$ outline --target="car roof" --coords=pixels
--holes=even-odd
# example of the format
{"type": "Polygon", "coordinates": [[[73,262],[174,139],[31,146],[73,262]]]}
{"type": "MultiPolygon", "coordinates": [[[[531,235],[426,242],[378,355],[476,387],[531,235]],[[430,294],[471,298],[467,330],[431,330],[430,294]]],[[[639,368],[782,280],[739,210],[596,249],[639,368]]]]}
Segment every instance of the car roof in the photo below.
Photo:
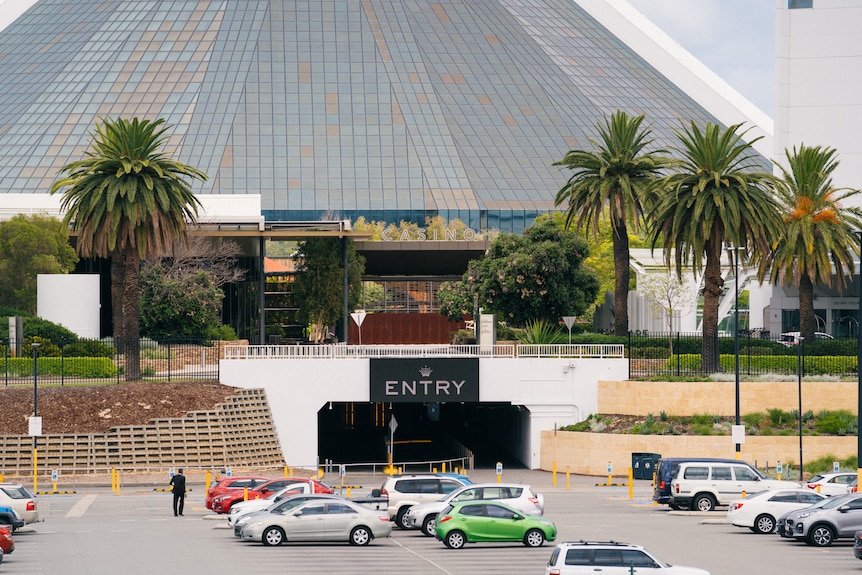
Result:
{"type": "Polygon", "coordinates": [[[472,500],[469,501],[450,503],[451,507],[455,508],[459,508],[464,506],[475,505],[491,506],[491,505],[503,507],[510,510],[520,513],[523,513],[519,511],[504,503],[496,500],[472,500]]]}
{"type": "Polygon", "coordinates": [[[611,540],[607,541],[594,541],[580,540],[578,541],[571,541],[561,542],[557,544],[558,547],[591,546],[600,546],[625,547],[639,549],[644,549],[642,545],[633,544],[611,540]]]}

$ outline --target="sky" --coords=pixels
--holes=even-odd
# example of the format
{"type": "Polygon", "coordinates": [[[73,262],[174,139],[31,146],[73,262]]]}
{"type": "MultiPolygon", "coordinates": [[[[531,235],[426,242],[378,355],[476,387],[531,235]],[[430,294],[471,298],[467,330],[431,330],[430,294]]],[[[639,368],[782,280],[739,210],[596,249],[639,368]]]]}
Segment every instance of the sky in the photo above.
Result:
{"type": "MultiPolygon", "coordinates": [[[[627,0],[630,4],[653,22],[725,81],[769,115],[773,116],[774,34],[775,0],[627,0]]],[[[0,0],[0,30],[12,21],[36,0],[0,0]]]]}
{"type": "Polygon", "coordinates": [[[724,80],[769,116],[773,118],[774,40],[774,33],[776,5],[775,0],[626,0],[635,8],[724,80]]]}

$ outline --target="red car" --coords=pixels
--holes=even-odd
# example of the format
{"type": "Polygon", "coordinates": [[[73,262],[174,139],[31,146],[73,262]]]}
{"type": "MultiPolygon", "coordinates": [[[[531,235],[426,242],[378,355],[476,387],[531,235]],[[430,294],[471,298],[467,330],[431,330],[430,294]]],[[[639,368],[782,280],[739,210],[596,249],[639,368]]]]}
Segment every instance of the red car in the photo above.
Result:
{"type": "MultiPolygon", "coordinates": [[[[249,489],[248,494],[248,500],[269,498],[288,485],[296,483],[312,483],[313,487],[313,493],[332,494],[334,490],[324,483],[314,479],[285,477],[268,481],[249,489]]],[[[244,489],[230,490],[214,497],[212,501],[211,509],[218,513],[229,513],[231,506],[235,503],[243,501],[244,495],[244,489]]]]}
{"type": "Polygon", "coordinates": [[[252,489],[257,486],[269,481],[271,479],[261,476],[238,476],[234,477],[225,477],[220,480],[208,490],[205,502],[208,509],[213,509],[213,502],[214,498],[227,492],[239,489],[241,494],[244,488],[252,489]]]}
{"type": "Polygon", "coordinates": [[[15,546],[12,534],[11,526],[4,526],[6,525],[0,527],[0,550],[2,550],[2,554],[0,554],[0,562],[2,560],[3,555],[13,553],[15,546]]]}

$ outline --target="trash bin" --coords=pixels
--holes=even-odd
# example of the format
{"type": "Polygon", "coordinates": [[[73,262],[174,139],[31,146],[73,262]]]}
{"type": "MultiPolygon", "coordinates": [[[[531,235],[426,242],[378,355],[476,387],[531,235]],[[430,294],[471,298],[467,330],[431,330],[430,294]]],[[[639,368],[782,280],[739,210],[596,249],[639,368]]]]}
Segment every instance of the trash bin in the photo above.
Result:
{"type": "Polygon", "coordinates": [[[661,456],[660,454],[652,453],[632,453],[632,459],[633,479],[639,479],[652,480],[656,465],[661,456]]]}

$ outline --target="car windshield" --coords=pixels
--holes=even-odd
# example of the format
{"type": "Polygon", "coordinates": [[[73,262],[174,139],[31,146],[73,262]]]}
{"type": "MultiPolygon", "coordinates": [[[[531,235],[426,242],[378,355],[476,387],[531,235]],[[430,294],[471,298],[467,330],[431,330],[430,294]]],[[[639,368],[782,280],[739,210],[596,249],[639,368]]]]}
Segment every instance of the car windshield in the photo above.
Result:
{"type": "Polygon", "coordinates": [[[809,509],[816,507],[826,509],[831,509],[836,508],[853,500],[857,498],[856,494],[852,494],[854,495],[849,495],[833,497],[829,497],[821,502],[819,502],[808,508],[809,509]]]}

